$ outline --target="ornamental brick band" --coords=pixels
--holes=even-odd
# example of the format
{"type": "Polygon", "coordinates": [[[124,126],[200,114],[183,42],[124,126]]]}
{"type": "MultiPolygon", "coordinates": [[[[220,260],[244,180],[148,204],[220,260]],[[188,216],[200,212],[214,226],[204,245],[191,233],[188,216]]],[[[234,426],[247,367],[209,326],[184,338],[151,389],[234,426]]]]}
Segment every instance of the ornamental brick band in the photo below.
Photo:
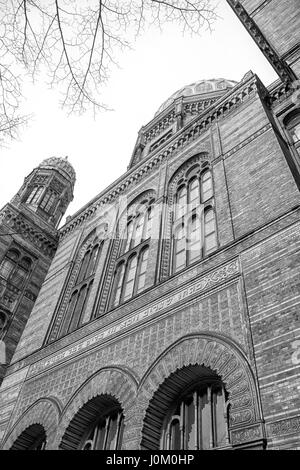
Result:
{"type": "Polygon", "coordinates": [[[178,304],[182,301],[197,294],[214,287],[239,273],[239,264],[237,259],[201,278],[194,281],[189,287],[181,289],[177,293],[168,295],[158,302],[154,303],[149,307],[134,314],[128,315],[127,319],[115,324],[114,326],[101,330],[96,334],[83,341],[79,342],[70,348],[60,353],[45,360],[40,361],[32,366],[29,371],[29,376],[33,376],[37,373],[57,364],[61,361],[89,348],[94,346],[114,335],[127,330],[128,328],[132,329],[132,327],[149,318],[155,314],[178,304]]]}

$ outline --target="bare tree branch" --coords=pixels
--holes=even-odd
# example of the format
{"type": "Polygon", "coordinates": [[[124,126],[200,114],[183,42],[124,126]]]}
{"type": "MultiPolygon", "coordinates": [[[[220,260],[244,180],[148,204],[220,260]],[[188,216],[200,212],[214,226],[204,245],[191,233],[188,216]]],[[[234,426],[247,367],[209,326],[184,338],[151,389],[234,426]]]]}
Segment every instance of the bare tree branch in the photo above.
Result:
{"type": "Polygon", "coordinates": [[[108,108],[102,103],[101,96],[102,86],[108,81],[111,69],[118,65],[117,60],[119,51],[128,48],[142,32],[146,25],[152,25],[162,29],[166,23],[174,23],[182,33],[198,34],[204,28],[210,29],[213,22],[217,17],[215,0],[79,0],[0,0],[0,133],[12,137],[18,126],[27,120],[17,114],[22,98],[22,74],[30,73],[33,80],[37,77],[40,71],[47,72],[50,86],[59,86],[63,93],[62,106],[72,113],[81,113],[91,108],[95,111],[108,108]]]}

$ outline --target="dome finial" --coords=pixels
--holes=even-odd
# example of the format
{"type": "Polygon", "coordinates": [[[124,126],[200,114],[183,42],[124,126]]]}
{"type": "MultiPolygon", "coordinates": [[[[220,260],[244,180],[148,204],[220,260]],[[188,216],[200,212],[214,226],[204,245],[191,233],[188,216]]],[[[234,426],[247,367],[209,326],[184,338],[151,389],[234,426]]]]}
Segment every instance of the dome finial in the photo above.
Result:
{"type": "Polygon", "coordinates": [[[68,156],[63,157],[65,158],[51,157],[46,159],[42,161],[42,163],[38,166],[41,168],[52,168],[57,170],[58,171],[63,172],[63,174],[69,178],[72,182],[74,184],[76,179],[76,175],[74,170],[71,164],[68,160],[68,156]]]}

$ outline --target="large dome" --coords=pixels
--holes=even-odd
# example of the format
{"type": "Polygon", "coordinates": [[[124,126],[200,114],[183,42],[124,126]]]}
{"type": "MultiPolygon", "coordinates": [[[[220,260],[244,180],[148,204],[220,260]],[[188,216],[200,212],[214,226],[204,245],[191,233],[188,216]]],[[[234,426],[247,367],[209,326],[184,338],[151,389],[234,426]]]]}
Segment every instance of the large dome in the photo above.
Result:
{"type": "Polygon", "coordinates": [[[237,83],[236,81],[220,78],[218,79],[200,80],[184,87],[180,89],[174,93],[162,104],[158,110],[155,115],[156,115],[165,110],[176,98],[181,97],[185,97],[210,93],[215,92],[225,91],[230,88],[234,87],[237,83]]]}
{"type": "Polygon", "coordinates": [[[39,166],[39,168],[55,169],[59,171],[68,179],[74,184],[76,179],[76,174],[74,169],[68,160],[68,157],[62,158],[55,157],[51,157],[42,161],[42,162],[39,166]]]}

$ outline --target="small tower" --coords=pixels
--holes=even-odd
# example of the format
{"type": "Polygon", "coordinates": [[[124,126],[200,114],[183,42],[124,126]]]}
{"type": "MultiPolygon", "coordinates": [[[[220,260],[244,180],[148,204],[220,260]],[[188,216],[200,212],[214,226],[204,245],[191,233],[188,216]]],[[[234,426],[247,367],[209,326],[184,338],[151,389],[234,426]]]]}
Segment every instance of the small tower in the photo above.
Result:
{"type": "Polygon", "coordinates": [[[60,158],[53,157],[46,159],[25,178],[24,183],[17,195],[13,198],[12,203],[21,207],[27,211],[28,209],[33,212],[50,226],[56,228],[65,212],[67,207],[73,198],[73,192],[75,181],[75,171],[68,161],[66,156],[64,159],[60,158]]]}
{"type": "Polygon", "coordinates": [[[58,236],[57,228],[69,204],[73,198],[73,192],[76,176],[73,168],[66,158],[51,157],[45,160],[26,177],[22,186],[16,195],[0,211],[0,353],[0,383],[17,346],[40,289],[57,248],[58,236]]]}

